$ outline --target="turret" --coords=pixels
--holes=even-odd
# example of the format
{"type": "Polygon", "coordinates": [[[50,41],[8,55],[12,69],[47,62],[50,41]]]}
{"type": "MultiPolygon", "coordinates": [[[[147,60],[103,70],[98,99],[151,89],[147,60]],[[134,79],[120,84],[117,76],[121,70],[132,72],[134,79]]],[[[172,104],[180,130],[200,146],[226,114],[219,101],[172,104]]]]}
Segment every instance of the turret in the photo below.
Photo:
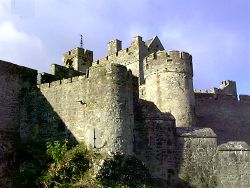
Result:
{"type": "Polygon", "coordinates": [[[74,69],[75,70],[80,71],[86,73],[87,69],[92,65],[93,57],[93,53],[92,51],[83,49],[84,48],[77,47],[65,53],[64,52],[63,59],[63,63],[65,67],[74,69]]]}
{"type": "Polygon", "coordinates": [[[115,40],[111,40],[109,43],[108,41],[108,55],[114,54],[121,50],[122,48],[122,41],[118,40],[119,39],[114,39],[115,40]]]}
{"type": "Polygon", "coordinates": [[[226,81],[222,81],[220,87],[221,91],[222,89],[223,94],[232,95],[237,95],[236,83],[235,81],[227,80],[226,81]]]}
{"type": "Polygon", "coordinates": [[[145,82],[144,95],[141,97],[146,100],[154,102],[157,106],[162,112],[169,112],[175,117],[176,121],[176,125],[179,127],[189,127],[195,124],[194,115],[194,110],[195,102],[193,88],[193,77],[192,56],[185,52],[175,51],[171,51],[168,53],[165,51],[158,51],[158,52],[151,54],[145,58],[144,63],[144,74],[145,82]]]}

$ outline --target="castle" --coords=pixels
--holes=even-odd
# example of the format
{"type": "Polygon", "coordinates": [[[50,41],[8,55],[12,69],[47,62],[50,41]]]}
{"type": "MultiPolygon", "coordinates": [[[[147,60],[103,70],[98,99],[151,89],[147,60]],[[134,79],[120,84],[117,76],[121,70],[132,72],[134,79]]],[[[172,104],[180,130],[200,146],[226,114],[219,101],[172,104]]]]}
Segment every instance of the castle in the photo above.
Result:
{"type": "Polygon", "coordinates": [[[78,47],[63,54],[63,65],[51,64],[51,73],[42,73],[38,75],[36,70],[20,66],[0,60],[0,175],[4,175],[8,170],[8,164],[6,154],[16,142],[31,140],[42,140],[61,137],[85,142],[88,146],[104,154],[109,154],[113,152],[120,152],[126,155],[135,155],[144,162],[153,176],[163,182],[163,187],[184,181],[192,186],[199,187],[250,187],[250,135],[250,96],[237,94],[235,81],[226,80],[222,82],[220,87],[202,91],[193,89],[193,73],[192,56],[186,52],[174,51],[166,51],[157,36],[147,41],[143,41],[139,35],[133,39],[130,47],[123,49],[122,42],[116,39],[108,42],[108,56],[93,62],[93,51],[78,47]]]}

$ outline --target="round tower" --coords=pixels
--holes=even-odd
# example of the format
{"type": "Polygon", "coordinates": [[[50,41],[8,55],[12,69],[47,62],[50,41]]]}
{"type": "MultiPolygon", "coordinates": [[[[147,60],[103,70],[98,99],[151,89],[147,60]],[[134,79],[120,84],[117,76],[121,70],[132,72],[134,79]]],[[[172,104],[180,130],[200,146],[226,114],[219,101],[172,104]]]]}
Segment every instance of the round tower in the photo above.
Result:
{"type": "Polygon", "coordinates": [[[195,101],[193,89],[193,79],[192,56],[185,52],[175,51],[171,51],[168,53],[165,51],[158,51],[158,52],[151,54],[146,58],[144,60],[145,84],[144,89],[144,93],[142,97],[146,100],[152,101],[156,104],[160,111],[164,112],[168,112],[172,114],[175,118],[177,127],[189,127],[195,124],[194,115],[194,111],[195,101]]]}
{"type": "Polygon", "coordinates": [[[95,66],[90,68],[89,73],[88,84],[90,87],[88,98],[86,98],[88,105],[85,110],[85,121],[83,121],[87,131],[84,134],[85,142],[95,148],[100,152],[106,153],[111,152],[119,152],[130,156],[133,152],[133,137],[134,119],[133,108],[132,75],[131,71],[127,71],[126,67],[118,64],[106,64],[95,66]]]}

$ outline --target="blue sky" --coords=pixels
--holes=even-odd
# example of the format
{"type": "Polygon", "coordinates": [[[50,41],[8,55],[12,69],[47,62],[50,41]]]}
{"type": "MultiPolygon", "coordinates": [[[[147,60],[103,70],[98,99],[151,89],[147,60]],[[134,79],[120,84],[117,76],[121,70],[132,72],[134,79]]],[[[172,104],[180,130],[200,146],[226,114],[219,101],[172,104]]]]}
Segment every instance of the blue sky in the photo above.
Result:
{"type": "Polygon", "coordinates": [[[97,59],[106,55],[107,51],[106,46],[108,41],[112,39],[117,38],[123,41],[123,47],[129,46],[134,36],[139,35],[145,40],[149,39],[157,34],[164,45],[166,50],[181,50],[189,52],[193,55],[194,72],[194,87],[197,89],[207,89],[215,86],[218,87],[220,82],[228,79],[237,81],[238,93],[250,94],[250,0],[149,0],[62,0],[0,0],[0,59],[37,69],[41,71],[49,72],[49,67],[51,63],[62,64],[62,53],[79,45],[80,34],[84,35],[84,47],[94,51],[94,58],[97,59]]]}

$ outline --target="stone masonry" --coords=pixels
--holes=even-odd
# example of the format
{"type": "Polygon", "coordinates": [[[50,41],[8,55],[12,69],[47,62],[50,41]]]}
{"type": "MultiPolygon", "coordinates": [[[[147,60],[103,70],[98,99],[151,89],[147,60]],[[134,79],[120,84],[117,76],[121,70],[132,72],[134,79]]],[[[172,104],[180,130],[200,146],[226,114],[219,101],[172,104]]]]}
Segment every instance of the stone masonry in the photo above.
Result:
{"type": "Polygon", "coordinates": [[[53,139],[70,139],[80,142],[85,142],[87,146],[103,154],[104,156],[119,152],[128,155],[136,155],[146,166],[161,187],[250,187],[250,150],[248,144],[250,144],[250,95],[237,95],[236,82],[228,80],[222,82],[220,88],[213,88],[209,90],[193,90],[193,70],[192,57],[188,52],[172,51],[166,51],[157,36],[144,42],[141,36],[136,36],[128,48],[122,48],[122,41],[116,39],[108,42],[108,53],[106,57],[93,61],[93,52],[79,47],[64,53],[63,60],[63,65],[51,64],[51,73],[41,73],[37,76],[37,71],[0,60],[0,173],[1,187],[11,187],[11,181],[8,168],[15,157],[9,157],[10,152],[17,142],[25,143],[34,140],[42,142],[53,139]]]}

